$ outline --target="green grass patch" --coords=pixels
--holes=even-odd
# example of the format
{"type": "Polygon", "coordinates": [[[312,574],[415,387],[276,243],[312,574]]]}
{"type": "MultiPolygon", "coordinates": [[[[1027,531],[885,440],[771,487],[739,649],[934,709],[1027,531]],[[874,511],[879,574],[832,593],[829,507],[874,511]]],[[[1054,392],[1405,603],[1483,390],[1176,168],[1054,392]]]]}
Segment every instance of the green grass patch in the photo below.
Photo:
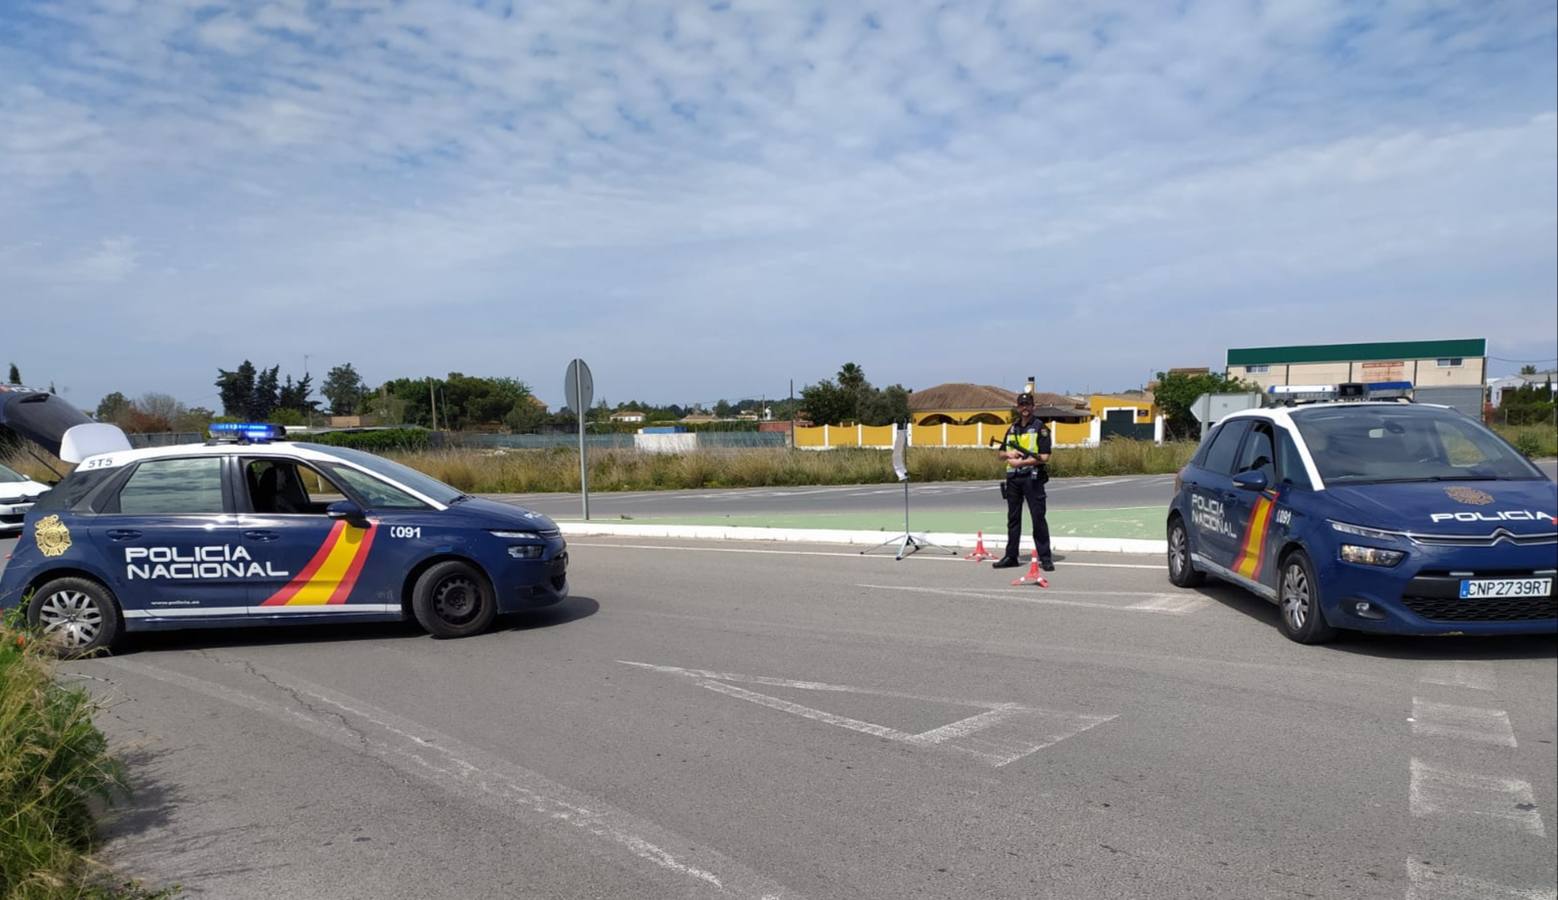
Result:
{"type": "Polygon", "coordinates": [[[12,900],[132,900],[171,897],[173,892],[148,892],[133,883],[124,883],[91,859],[95,832],[94,805],[125,795],[127,784],[123,766],[109,753],[106,738],[91,720],[95,705],[85,691],[60,687],[47,648],[26,631],[14,627],[14,623],[0,624],[0,896],[12,900]]]}
{"type": "Polygon", "coordinates": [[[1493,429],[1529,458],[1540,459],[1558,456],[1558,429],[1550,423],[1518,426],[1494,425],[1493,429]]]}

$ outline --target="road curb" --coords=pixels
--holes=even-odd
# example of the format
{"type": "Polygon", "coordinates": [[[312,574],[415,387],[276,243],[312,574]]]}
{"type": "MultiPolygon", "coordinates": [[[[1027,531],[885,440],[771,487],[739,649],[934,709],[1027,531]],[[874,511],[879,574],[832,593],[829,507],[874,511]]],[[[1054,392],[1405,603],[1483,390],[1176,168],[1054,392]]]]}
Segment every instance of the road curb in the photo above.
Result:
{"type": "MultiPolygon", "coordinates": [[[[699,540],[825,543],[875,546],[892,536],[883,531],[823,529],[769,528],[745,526],[598,523],[594,522],[561,522],[559,526],[567,536],[606,536],[695,539],[699,540]]],[[[1148,554],[1166,554],[1166,540],[1055,536],[1050,541],[1055,552],[1094,552],[1148,554]]],[[[974,548],[977,535],[932,532],[915,535],[949,548],[974,548]]],[[[1000,551],[1003,538],[997,537],[987,542],[987,547],[1000,551]]]]}

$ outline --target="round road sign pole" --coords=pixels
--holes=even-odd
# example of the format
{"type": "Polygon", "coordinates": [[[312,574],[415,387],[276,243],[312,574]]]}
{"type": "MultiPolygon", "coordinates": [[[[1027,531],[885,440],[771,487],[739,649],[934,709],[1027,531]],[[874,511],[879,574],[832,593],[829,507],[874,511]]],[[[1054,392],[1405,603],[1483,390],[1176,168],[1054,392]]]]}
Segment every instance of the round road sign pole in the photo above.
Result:
{"type": "MultiPolygon", "coordinates": [[[[585,433],[586,409],[582,408],[577,410],[582,507],[584,520],[589,521],[589,503],[587,473],[587,463],[585,433]]],[[[582,384],[583,369],[582,360],[577,360],[573,367],[575,395],[582,403],[585,397],[582,384]]]]}

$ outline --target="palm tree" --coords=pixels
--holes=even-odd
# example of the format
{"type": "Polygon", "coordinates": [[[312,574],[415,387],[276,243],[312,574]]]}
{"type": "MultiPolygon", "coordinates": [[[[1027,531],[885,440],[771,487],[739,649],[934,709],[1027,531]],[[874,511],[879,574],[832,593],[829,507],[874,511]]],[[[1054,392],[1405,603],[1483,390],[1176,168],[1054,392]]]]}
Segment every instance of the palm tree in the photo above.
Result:
{"type": "Polygon", "coordinates": [[[862,368],[853,362],[846,362],[839,371],[838,376],[839,386],[851,392],[858,392],[863,389],[866,384],[866,379],[862,368]]]}

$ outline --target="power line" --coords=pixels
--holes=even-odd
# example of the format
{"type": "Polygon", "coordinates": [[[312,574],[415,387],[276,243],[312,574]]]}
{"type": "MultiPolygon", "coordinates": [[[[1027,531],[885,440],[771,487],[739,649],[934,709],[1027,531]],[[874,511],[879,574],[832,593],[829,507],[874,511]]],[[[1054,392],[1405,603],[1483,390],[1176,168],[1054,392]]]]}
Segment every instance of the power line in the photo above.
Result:
{"type": "Polygon", "coordinates": [[[1558,357],[1554,357],[1535,359],[1514,359],[1488,356],[1487,359],[1497,361],[1519,363],[1529,363],[1558,362],[1558,357]]]}

